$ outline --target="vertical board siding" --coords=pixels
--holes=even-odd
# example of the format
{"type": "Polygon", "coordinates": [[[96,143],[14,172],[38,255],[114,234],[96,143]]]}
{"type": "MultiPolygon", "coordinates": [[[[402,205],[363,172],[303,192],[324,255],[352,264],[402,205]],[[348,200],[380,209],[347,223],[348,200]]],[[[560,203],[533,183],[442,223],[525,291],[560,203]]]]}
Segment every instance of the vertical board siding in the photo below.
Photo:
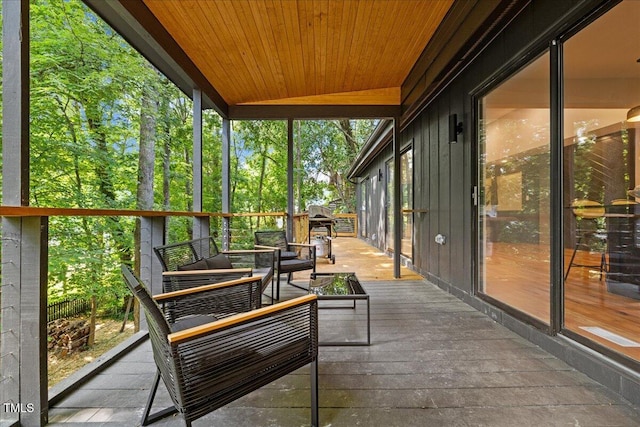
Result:
{"type": "Polygon", "coordinates": [[[451,283],[451,260],[450,251],[452,246],[451,223],[451,214],[452,210],[451,201],[451,148],[449,132],[449,118],[450,108],[447,97],[439,98],[438,105],[438,138],[436,142],[440,153],[439,172],[439,197],[438,201],[439,211],[439,229],[434,231],[445,236],[447,240],[444,245],[438,245],[439,251],[439,266],[440,264],[439,278],[446,283],[451,283]]]}
{"type": "Polygon", "coordinates": [[[428,126],[425,130],[428,138],[429,156],[427,160],[429,167],[429,202],[431,209],[429,219],[429,229],[430,233],[426,236],[429,249],[429,253],[427,267],[430,276],[437,278],[440,274],[439,245],[435,243],[434,238],[440,228],[439,220],[442,207],[439,205],[439,197],[440,187],[439,183],[440,177],[440,154],[438,144],[439,137],[438,120],[437,121],[438,114],[437,109],[427,110],[428,126]]]}
{"type": "Polygon", "coordinates": [[[470,198],[470,184],[469,180],[465,181],[466,176],[472,165],[465,165],[464,151],[467,146],[468,136],[471,125],[468,118],[470,115],[465,113],[463,100],[465,99],[461,83],[457,83],[452,86],[450,98],[450,114],[457,114],[457,120],[463,124],[463,131],[458,137],[458,143],[449,145],[450,153],[450,225],[449,252],[451,264],[450,283],[471,283],[466,279],[470,276],[464,273],[469,270],[469,254],[465,250],[466,232],[470,225],[468,214],[472,208],[468,202],[470,198]]]}

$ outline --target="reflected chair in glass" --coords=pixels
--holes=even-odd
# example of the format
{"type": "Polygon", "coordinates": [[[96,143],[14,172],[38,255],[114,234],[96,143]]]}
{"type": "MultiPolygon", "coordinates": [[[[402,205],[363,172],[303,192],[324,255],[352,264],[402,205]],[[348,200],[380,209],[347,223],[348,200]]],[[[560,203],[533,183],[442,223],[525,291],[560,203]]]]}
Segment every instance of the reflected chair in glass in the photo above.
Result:
{"type": "Polygon", "coordinates": [[[628,198],[613,199],[607,208],[607,283],[609,287],[612,281],[630,283],[638,283],[638,230],[640,230],[640,225],[637,214],[638,212],[638,205],[636,201],[628,198]]]}
{"type": "Polygon", "coordinates": [[[573,201],[571,207],[576,223],[575,245],[564,279],[566,281],[572,267],[593,268],[599,269],[599,278],[601,281],[603,273],[607,272],[606,253],[607,232],[604,226],[605,212],[605,207],[600,203],[595,201],[583,199],[573,201]],[[576,262],[576,256],[579,250],[587,251],[588,253],[595,252],[600,252],[600,260],[599,264],[585,264],[576,262]]]}

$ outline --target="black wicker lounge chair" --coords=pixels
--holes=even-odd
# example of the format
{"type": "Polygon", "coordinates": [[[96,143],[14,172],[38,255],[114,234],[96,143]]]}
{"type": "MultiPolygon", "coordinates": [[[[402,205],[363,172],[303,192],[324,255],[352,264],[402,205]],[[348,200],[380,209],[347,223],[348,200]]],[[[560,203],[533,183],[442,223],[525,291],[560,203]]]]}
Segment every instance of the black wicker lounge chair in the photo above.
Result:
{"type": "Polygon", "coordinates": [[[163,292],[169,292],[192,287],[251,276],[262,276],[262,282],[261,293],[265,290],[272,283],[271,298],[273,302],[274,294],[273,284],[276,258],[276,252],[272,249],[219,251],[213,236],[155,247],[154,251],[161,263],[163,270],[163,292]]]}
{"type": "Polygon", "coordinates": [[[275,299],[279,299],[280,283],[280,274],[287,274],[287,283],[305,290],[308,288],[296,285],[291,282],[293,272],[308,270],[315,272],[316,266],[316,249],[315,245],[296,243],[291,243],[287,241],[285,232],[281,230],[273,231],[255,231],[255,249],[276,249],[276,277],[277,287],[275,299]]]}
{"type": "MultiPolygon", "coordinates": [[[[212,289],[224,284],[213,285],[151,296],[128,267],[123,265],[122,270],[125,281],[145,311],[155,362],[158,368],[142,418],[142,425],[147,425],[175,412],[182,413],[187,427],[191,427],[191,422],[305,365],[310,364],[311,398],[311,426],[318,426],[318,408],[317,355],[318,351],[317,316],[317,301],[314,295],[309,295],[266,307],[216,320],[217,314],[202,312],[211,306],[194,304],[192,299],[184,305],[184,298],[198,294],[205,300],[212,289]],[[160,378],[164,381],[174,406],[150,415],[151,409],[160,378]],[[166,318],[158,304],[168,304],[183,305],[180,317],[166,318]]],[[[259,278],[247,278],[243,281],[253,281],[259,287],[259,278]]]]}

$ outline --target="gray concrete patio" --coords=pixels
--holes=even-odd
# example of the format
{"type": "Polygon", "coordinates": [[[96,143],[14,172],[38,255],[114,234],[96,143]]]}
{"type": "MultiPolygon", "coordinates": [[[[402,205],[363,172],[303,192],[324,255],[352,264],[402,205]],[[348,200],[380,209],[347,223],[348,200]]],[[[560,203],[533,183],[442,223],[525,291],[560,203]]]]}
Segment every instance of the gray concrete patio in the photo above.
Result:
{"type": "MultiPolygon", "coordinates": [[[[614,393],[425,280],[405,281],[367,281],[362,284],[371,296],[372,345],[368,347],[319,347],[320,422],[323,426],[640,426],[640,412],[614,393]]],[[[147,341],[50,409],[50,425],[64,427],[76,425],[138,426],[155,370],[150,345],[147,341]]],[[[301,426],[310,424],[308,368],[303,368],[195,422],[194,426],[301,426]]],[[[320,339],[327,339],[331,333],[355,340],[363,339],[365,332],[365,306],[362,302],[356,310],[320,309],[320,339]]],[[[178,416],[156,422],[153,426],[183,426],[182,418],[178,416]]],[[[284,299],[304,292],[298,289],[283,285],[284,299]]],[[[168,397],[162,386],[157,401],[168,405],[168,397]]]]}

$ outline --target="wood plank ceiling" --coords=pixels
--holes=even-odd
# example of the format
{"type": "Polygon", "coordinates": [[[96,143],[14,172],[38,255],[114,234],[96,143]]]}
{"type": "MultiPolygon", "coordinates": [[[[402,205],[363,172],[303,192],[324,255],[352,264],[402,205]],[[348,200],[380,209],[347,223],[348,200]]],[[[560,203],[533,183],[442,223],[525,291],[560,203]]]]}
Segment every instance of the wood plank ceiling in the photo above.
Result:
{"type": "Polygon", "coordinates": [[[246,105],[400,105],[402,84],[452,5],[452,0],[166,0],[143,0],[145,4],[229,106],[246,105]]]}

